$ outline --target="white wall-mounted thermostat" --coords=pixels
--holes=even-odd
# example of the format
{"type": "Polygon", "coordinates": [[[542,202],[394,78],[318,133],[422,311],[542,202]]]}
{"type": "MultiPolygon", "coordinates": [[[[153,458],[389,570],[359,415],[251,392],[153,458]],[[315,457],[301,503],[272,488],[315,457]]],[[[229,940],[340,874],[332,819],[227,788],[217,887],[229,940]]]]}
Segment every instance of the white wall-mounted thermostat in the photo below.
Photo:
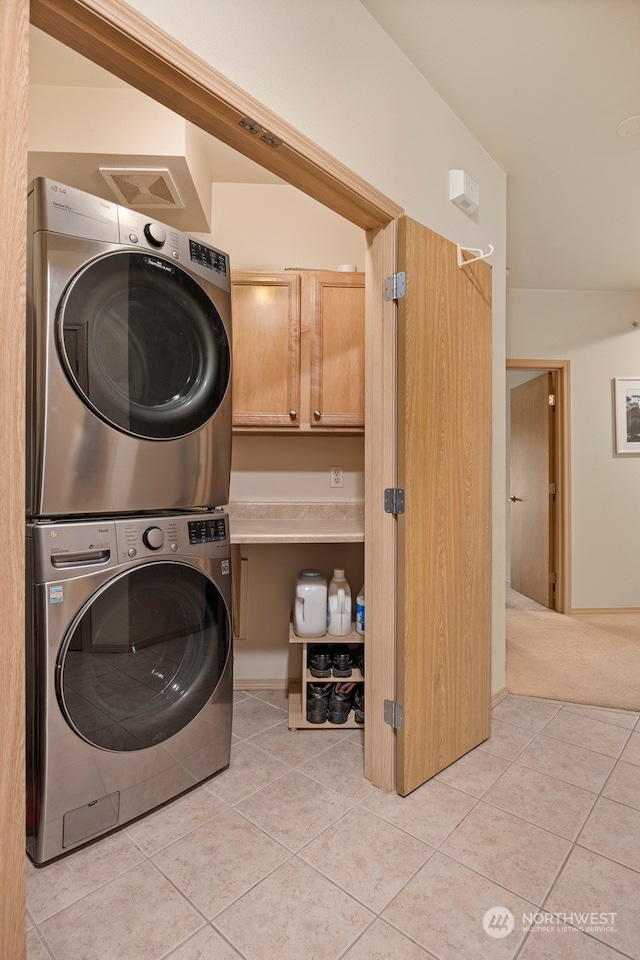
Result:
{"type": "Polygon", "coordinates": [[[462,170],[453,168],[450,172],[449,199],[462,210],[467,214],[471,214],[476,211],[479,205],[479,186],[462,170]]]}

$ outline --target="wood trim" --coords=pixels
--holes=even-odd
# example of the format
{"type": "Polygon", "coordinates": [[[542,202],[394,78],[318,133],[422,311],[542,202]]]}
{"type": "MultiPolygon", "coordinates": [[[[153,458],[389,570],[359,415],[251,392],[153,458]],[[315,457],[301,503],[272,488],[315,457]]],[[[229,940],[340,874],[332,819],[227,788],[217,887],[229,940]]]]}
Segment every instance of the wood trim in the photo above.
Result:
{"type": "Polygon", "coordinates": [[[558,579],[556,595],[556,612],[567,614],[571,612],[572,583],[571,578],[571,453],[570,430],[570,360],[510,358],[506,361],[506,370],[550,370],[556,373],[557,390],[556,405],[558,413],[558,420],[556,424],[556,450],[558,511],[557,524],[557,565],[558,579]]]}
{"type": "Polygon", "coordinates": [[[598,607],[596,608],[573,608],[569,611],[569,615],[578,617],[583,616],[603,614],[606,615],[612,614],[633,615],[640,615],[640,607],[598,607]]]}
{"type": "Polygon", "coordinates": [[[286,691],[289,687],[289,680],[275,679],[270,679],[236,679],[233,683],[233,690],[251,691],[256,690],[264,691],[269,690],[281,690],[286,691]]]}
{"type": "Polygon", "coordinates": [[[0,234],[3,238],[3,267],[0,277],[0,324],[1,328],[0,375],[3,401],[0,419],[0,482],[3,506],[3,546],[0,562],[2,625],[0,641],[3,675],[3,694],[0,700],[0,824],[0,953],[11,960],[24,960],[26,953],[25,922],[25,859],[24,624],[24,472],[25,317],[28,54],[29,0],[12,0],[3,4],[0,13],[0,100],[4,119],[0,139],[0,234]]]}
{"type": "Polygon", "coordinates": [[[367,688],[365,751],[365,775],[378,787],[388,790],[396,789],[396,742],[394,730],[384,722],[382,705],[385,699],[396,700],[396,590],[397,520],[384,511],[384,489],[396,485],[397,470],[396,451],[396,425],[397,355],[396,350],[397,308],[394,302],[384,300],[382,279],[395,271],[397,256],[397,220],[385,228],[367,233],[365,297],[365,420],[367,425],[365,433],[365,588],[367,615],[365,639],[367,688]]]}
{"type": "Polygon", "coordinates": [[[256,162],[365,230],[384,226],[403,212],[400,207],[185,47],[120,0],[31,0],[31,22],[36,26],[256,162]],[[259,124],[260,132],[253,134],[238,124],[247,117],[259,124]],[[262,138],[267,131],[283,142],[276,147],[269,146],[262,138]]]}
{"type": "Polygon", "coordinates": [[[506,698],[508,694],[508,690],[506,686],[505,686],[492,695],[491,700],[491,706],[492,710],[495,707],[506,698]]]}

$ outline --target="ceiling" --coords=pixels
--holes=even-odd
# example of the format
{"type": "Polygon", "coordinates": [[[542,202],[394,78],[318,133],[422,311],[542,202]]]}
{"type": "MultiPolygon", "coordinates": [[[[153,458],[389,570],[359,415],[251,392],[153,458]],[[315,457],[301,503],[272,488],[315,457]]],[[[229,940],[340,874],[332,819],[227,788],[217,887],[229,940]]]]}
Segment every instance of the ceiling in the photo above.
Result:
{"type": "Polygon", "coordinates": [[[510,287],[621,290],[640,290],[640,125],[631,124],[635,134],[621,138],[615,131],[622,120],[640,114],[640,0],[360,0],[365,7],[508,175],[507,260],[510,287]]]}
{"type": "MultiPolygon", "coordinates": [[[[616,131],[621,121],[640,114],[640,0],[359,0],[507,174],[507,259],[510,287],[564,289],[640,290],[640,122],[631,124],[632,135],[620,136],[616,131]]],[[[46,85],[124,86],[120,81],[32,27],[31,83],[46,85]]],[[[211,137],[208,152],[212,179],[242,182],[280,182],[266,171],[211,137]]]]}

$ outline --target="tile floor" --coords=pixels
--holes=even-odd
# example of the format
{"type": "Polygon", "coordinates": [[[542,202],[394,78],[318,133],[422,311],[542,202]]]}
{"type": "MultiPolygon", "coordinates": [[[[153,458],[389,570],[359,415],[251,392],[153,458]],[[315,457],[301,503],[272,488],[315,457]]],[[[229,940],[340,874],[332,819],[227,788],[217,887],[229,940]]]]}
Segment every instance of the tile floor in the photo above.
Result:
{"type": "Polygon", "coordinates": [[[640,959],[640,715],[510,695],[493,710],[493,737],[405,799],[375,789],[362,775],[362,730],[288,731],[284,693],[264,691],[236,694],[232,764],[228,770],[181,799],[68,858],[37,870],[28,863],[29,960],[443,960],[612,960],[623,957],[640,959]]]}

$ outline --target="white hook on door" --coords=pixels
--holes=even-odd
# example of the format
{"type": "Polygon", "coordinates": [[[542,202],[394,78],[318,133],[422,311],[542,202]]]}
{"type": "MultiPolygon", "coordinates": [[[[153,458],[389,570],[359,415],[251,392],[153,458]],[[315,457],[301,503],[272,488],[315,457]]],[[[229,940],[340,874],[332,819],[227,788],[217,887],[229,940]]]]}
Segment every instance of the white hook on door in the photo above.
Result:
{"type": "Polygon", "coordinates": [[[479,260],[487,259],[494,251],[494,246],[489,244],[488,252],[483,252],[483,250],[476,248],[464,247],[457,244],[457,263],[459,267],[463,267],[479,260]],[[462,257],[463,252],[468,252],[476,254],[473,258],[465,259],[462,257]]]}

